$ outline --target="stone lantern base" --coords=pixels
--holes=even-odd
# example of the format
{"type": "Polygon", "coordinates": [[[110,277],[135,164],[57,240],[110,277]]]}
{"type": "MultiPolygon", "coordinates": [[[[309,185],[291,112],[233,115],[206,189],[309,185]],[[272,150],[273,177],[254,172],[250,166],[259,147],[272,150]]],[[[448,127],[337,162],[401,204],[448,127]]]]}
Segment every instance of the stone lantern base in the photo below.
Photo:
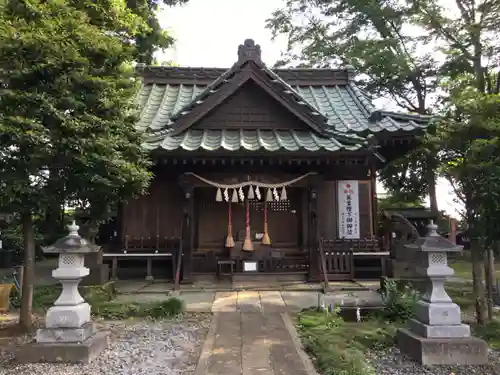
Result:
{"type": "Polygon", "coordinates": [[[55,363],[59,362],[64,363],[89,363],[95,359],[108,345],[108,337],[107,332],[98,331],[82,342],[41,342],[35,341],[22,346],[19,350],[16,356],[17,363],[31,363],[44,362],[55,363]]]}
{"type": "Polygon", "coordinates": [[[396,339],[398,347],[402,354],[406,355],[421,364],[426,366],[437,365],[483,365],[488,363],[488,347],[485,341],[473,336],[459,338],[455,337],[449,338],[426,338],[406,329],[399,329],[396,339]]]}

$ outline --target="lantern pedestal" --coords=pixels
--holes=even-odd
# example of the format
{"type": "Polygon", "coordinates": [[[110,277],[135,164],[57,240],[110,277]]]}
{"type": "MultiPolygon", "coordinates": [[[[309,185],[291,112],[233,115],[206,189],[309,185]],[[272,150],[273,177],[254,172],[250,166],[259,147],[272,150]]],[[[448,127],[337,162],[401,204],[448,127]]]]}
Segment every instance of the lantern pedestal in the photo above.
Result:
{"type": "Polygon", "coordinates": [[[98,250],[99,247],[89,243],[78,235],[78,227],[74,224],[70,226],[70,234],[53,245],[43,249],[47,253],[59,253],[59,259],[58,268],[52,272],[52,276],[62,284],[62,290],[61,294],[52,307],[48,309],[45,321],[45,327],[37,331],[35,341],[22,347],[17,358],[19,362],[53,362],[90,363],[108,344],[107,334],[96,330],[91,319],[91,306],[83,299],[78,290],[78,286],[82,279],[89,274],[89,269],[84,266],[84,255],[98,250]]]}
{"type": "Polygon", "coordinates": [[[415,309],[416,318],[410,321],[409,329],[399,330],[397,336],[397,345],[403,354],[407,355],[423,365],[480,365],[488,363],[488,349],[486,341],[471,336],[470,326],[461,323],[460,307],[454,303],[446,292],[444,285],[446,278],[453,275],[454,271],[447,265],[447,252],[461,251],[461,247],[455,245],[436,233],[437,226],[430,224],[428,236],[419,239],[414,244],[404,245],[411,251],[416,251],[419,266],[416,271],[425,281],[425,290],[415,309]]]}

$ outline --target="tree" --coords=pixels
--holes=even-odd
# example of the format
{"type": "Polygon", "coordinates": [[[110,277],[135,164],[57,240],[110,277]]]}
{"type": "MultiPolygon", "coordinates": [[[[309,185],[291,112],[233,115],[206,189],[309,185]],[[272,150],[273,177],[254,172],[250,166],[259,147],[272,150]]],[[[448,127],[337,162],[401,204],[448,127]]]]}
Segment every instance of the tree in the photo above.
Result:
{"type": "Polygon", "coordinates": [[[485,155],[476,150],[482,143],[477,139],[489,139],[494,136],[494,126],[485,127],[482,121],[488,119],[476,109],[493,100],[489,97],[498,93],[499,82],[492,70],[497,66],[500,58],[500,48],[497,43],[500,32],[500,2],[496,0],[485,0],[472,2],[468,0],[457,0],[453,3],[455,8],[451,10],[436,0],[413,0],[412,4],[415,14],[415,21],[432,37],[439,43],[441,50],[446,53],[446,60],[443,69],[450,81],[444,99],[445,108],[444,112],[445,118],[438,133],[438,143],[448,148],[443,156],[443,171],[458,195],[465,205],[465,217],[470,231],[473,269],[473,281],[476,298],[476,315],[479,323],[485,322],[484,295],[484,287],[482,281],[482,264],[483,252],[478,241],[483,224],[480,220],[482,205],[477,193],[483,181],[477,179],[476,172],[481,159],[473,159],[472,156],[485,155]]]}
{"type": "MultiPolygon", "coordinates": [[[[352,65],[359,74],[356,82],[374,96],[390,98],[404,110],[420,114],[430,114],[433,102],[428,98],[437,90],[439,65],[432,51],[426,51],[425,44],[429,41],[424,38],[415,36],[416,32],[412,26],[415,8],[408,2],[353,0],[309,1],[299,0],[288,0],[285,7],[274,12],[268,24],[274,36],[285,35],[288,40],[288,48],[280,64],[287,64],[293,61],[298,61],[300,66],[328,67],[337,64],[352,65]]],[[[413,201],[429,193],[432,211],[438,212],[435,179],[435,151],[422,141],[417,151],[388,165],[380,174],[381,181],[391,193],[406,194],[408,199],[413,201]]]]}
{"type": "MultiPolygon", "coordinates": [[[[449,84],[450,99],[448,103],[446,115],[442,118],[435,140],[442,150],[439,154],[442,172],[453,186],[456,194],[465,207],[465,217],[471,242],[471,251],[473,266],[473,281],[476,300],[476,313],[478,322],[482,324],[485,320],[484,291],[481,267],[482,261],[483,249],[491,248],[500,238],[498,228],[500,197],[497,192],[500,180],[500,148],[500,99],[498,93],[486,94],[477,89],[474,75],[470,74],[452,80],[449,84]]],[[[487,274],[489,283],[493,282],[491,276],[487,274]]]]}
{"type": "Polygon", "coordinates": [[[99,219],[104,215],[110,205],[144,191],[149,182],[148,159],[140,146],[141,137],[134,127],[136,119],[133,98],[137,87],[130,64],[136,53],[136,47],[131,41],[146,28],[141,18],[135,15],[120,1],[61,0],[48,2],[41,0],[10,0],[0,4],[0,84],[0,172],[2,176],[1,205],[21,214],[23,228],[25,265],[20,324],[30,329],[34,265],[33,215],[41,211],[62,193],[67,202],[83,201],[99,219]],[[58,184],[48,184],[49,179],[55,179],[58,184]],[[61,190],[53,191],[55,185],[61,190]]]}
{"type": "Polygon", "coordinates": [[[169,47],[174,43],[174,39],[170,36],[166,30],[162,29],[156,14],[162,5],[172,6],[185,4],[189,0],[126,0],[126,4],[132,13],[140,17],[147,22],[148,28],[144,28],[143,31],[135,36],[136,52],[136,61],[140,63],[153,64],[153,55],[155,51],[165,49],[169,47]]]}

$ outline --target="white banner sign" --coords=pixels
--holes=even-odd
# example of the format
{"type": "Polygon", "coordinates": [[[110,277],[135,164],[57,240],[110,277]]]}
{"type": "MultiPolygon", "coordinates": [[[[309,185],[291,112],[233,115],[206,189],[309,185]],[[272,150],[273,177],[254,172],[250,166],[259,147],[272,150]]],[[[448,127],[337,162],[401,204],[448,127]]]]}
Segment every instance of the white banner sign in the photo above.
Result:
{"type": "Polygon", "coordinates": [[[355,180],[346,180],[344,181],[338,181],[338,201],[339,223],[339,237],[347,239],[360,239],[359,201],[359,183],[355,180]]]}

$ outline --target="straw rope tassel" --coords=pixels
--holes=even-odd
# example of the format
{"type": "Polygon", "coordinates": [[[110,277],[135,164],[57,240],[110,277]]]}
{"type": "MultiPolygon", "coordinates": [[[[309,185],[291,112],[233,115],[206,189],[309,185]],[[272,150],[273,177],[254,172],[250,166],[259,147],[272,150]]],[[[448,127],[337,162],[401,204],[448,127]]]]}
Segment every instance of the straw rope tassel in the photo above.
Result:
{"type": "Polygon", "coordinates": [[[246,204],[246,228],[245,239],[243,245],[242,250],[247,251],[252,251],[254,250],[253,245],[251,238],[250,216],[250,211],[249,202],[247,199],[246,204]]]}
{"type": "Polygon", "coordinates": [[[269,236],[268,229],[268,219],[267,202],[264,202],[264,233],[262,239],[262,244],[267,245],[271,245],[271,240],[269,236]]]}
{"type": "Polygon", "coordinates": [[[225,245],[227,248],[231,248],[235,246],[235,244],[232,232],[232,211],[231,202],[228,202],[228,232],[225,245]]]}

